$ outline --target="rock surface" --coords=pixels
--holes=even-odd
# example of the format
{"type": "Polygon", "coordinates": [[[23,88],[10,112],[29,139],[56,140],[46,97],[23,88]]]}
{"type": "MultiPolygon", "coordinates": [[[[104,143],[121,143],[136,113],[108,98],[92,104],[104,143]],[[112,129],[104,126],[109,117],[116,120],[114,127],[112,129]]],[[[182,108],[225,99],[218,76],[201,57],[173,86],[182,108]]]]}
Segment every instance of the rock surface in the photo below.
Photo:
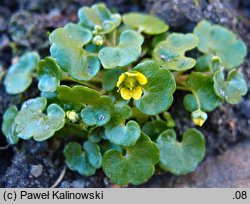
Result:
{"type": "Polygon", "coordinates": [[[149,183],[146,187],[171,187],[184,188],[188,187],[217,188],[249,188],[250,186],[250,141],[247,143],[242,143],[226,151],[223,155],[219,155],[215,157],[207,157],[205,161],[196,169],[196,171],[188,175],[176,177],[164,175],[158,177],[159,182],[155,183],[149,183]]]}
{"type": "MultiPolygon", "coordinates": [[[[194,173],[181,177],[177,177],[167,174],[155,176],[142,187],[249,187],[250,143],[242,144],[245,140],[250,138],[250,116],[249,111],[250,95],[248,94],[240,104],[234,106],[224,105],[209,114],[209,119],[201,130],[206,137],[207,158],[194,173]],[[241,142],[241,144],[232,148],[232,146],[241,142]]],[[[81,6],[90,5],[97,2],[96,0],[59,0],[55,1],[43,0],[24,0],[16,1],[2,0],[0,7],[0,66],[5,70],[9,67],[14,57],[23,53],[28,50],[37,50],[42,57],[48,54],[49,44],[47,40],[47,33],[57,27],[62,26],[69,21],[77,21],[77,11],[81,6]],[[34,17],[32,22],[30,16],[34,17]]],[[[250,20],[244,17],[249,15],[250,11],[247,6],[243,6],[244,14],[240,13],[242,5],[247,5],[245,0],[200,0],[200,5],[196,8],[193,0],[109,0],[105,0],[108,6],[121,12],[136,11],[142,11],[154,13],[164,19],[171,27],[171,31],[178,32],[190,32],[199,20],[204,18],[232,29],[246,42],[250,51],[250,20]]],[[[63,145],[56,151],[49,150],[47,142],[41,143],[30,141],[22,141],[18,145],[0,151],[0,187],[51,187],[64,168],[64,160],[62,151],[63,145]]],[[[111,187],[110,183],[100,170],[96,176],[87,178],[68,170],[59,187],[111,187]]],[[[0,79],[0,123],[1,125],[3,112],[9,105],[16,104],[20,105],[22,101],[36,96],[37,92],[35,88],[36,82],[23,96],[11,96],[6,93],[0,79]]],[[[185,129],[193,125],[190,121],[189,115],[182,107],[182,95],[178,93],[175,97],[175,105],[169,110],[174,114],[179,134],[182,134],[185,129]]],[[[250,59],[248,54],[242,69],[250,85],[250,59]]],[[[6,146],[6,142],[0,131],[0,146],[6,146]]]]}

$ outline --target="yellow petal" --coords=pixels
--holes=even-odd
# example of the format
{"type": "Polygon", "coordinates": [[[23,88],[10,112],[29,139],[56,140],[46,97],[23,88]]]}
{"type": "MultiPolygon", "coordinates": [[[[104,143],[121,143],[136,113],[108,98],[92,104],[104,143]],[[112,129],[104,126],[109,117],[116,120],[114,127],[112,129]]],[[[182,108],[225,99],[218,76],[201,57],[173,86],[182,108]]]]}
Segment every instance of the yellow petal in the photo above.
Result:
{"type": "Polygon", "coordinates": [[[146,75],[141,74],[143,73],[137,72],[137,81],[142,85],[144,85],[148,82],[146,77],[144,76],[146,75]]]}
{"type": "Polygon", "coordinates": [[[136,100],[140,99],[142,94],[142,88],[139,86],[135,87],[132,91],[132,98],[136,100]]]}
{"type": "Polygon", "coordinates": [[[118,87],[123,83],[125,78],[125,74],[121,74],[119,77],[117,84],[117,88],[118,87]]]}
{"type": "Polygon", "coordinates": [[[132,71],[124,73],[129,77],[136,77],[138,72],[136,71],[132,71]]]}
{"type": "Polygon", "coordinates": [[[132,91],[128,90],[128,89],[123,87],[121,90],[121,97],[125,100],[130,100],[132,96],[132,91]]]}
{"type": "Polygon", "coordinates": [[[204,123],[206,121],[201,118],[196,118],[198,119],[193,119],[194,124],[200,126],[202,126],[204,123]]]}

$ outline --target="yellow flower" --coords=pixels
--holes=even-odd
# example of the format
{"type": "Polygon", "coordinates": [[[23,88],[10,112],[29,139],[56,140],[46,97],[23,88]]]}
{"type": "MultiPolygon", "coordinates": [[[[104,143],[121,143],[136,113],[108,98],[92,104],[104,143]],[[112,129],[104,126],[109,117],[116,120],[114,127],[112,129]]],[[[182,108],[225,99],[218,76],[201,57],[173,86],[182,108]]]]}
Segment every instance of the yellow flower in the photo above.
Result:
{"type": "Polygon", "coordinates": [[[204,112],[200,110],[195,110],[197,111],[192,112],[192,114],[191,114],[193,122],[195,125],[202,126],[207,119],[207,114],[204,112]]]}
{"type": "Polygon", "coordinates": [[[195,125],[202,126],[204,123],[206,121],[201,118],[196,118],[198,119],[193,119],[193,122],[195,125]]]}
{"type": "Polygon", "coordinates": [[[143,91],[143,89],[140,85],[144,85],[148,82],[146,77],[142,73],[135,71],[129,71],[131,72],[126,72],[120,75],[120,76],[117,83],[117,87],[119,87],[119,90],[121,93],[122,98],[126,100],[130,100],[132,98],[136,100],[140,99],[142,95],[143,91]]]}

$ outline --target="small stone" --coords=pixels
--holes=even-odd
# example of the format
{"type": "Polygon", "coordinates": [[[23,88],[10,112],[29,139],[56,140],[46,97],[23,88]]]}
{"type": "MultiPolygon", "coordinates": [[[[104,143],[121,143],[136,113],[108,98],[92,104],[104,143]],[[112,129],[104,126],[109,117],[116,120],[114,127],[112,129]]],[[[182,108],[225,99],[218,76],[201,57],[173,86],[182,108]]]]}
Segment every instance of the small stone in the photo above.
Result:
{"type": "Polygon", "coordinates": [[[39,175],[40,177],[43,171],[43,166],[40,164],[36,165],[31,165],[31,172],[30,170],[31,175],[35,177],[36,179],[37,177],[38,179],[39,175]]]}

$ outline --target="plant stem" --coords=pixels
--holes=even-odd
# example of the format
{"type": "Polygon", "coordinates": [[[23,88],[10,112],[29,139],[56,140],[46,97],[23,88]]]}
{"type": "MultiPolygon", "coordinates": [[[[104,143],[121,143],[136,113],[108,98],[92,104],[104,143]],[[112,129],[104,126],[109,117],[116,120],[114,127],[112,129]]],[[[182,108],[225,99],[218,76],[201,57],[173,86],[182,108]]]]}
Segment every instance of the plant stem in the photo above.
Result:
{"type": "Polygon", "coordinates": [[[184,75],[178,74],[175,76],[176,83],[179,84],[185,84],[185,83],[187,79],[188,75],[184,75]]]}
{"type": "Polygon", "coordinates": [[[197,110],[201,110],[201,106],[198,96],[196,92],[192,90],[192,94],[194,95],[197,105],[197,110]]]}
{"type": "Polygon", "coordinates": [[[190,91],[192,91],[190,89],[184,86],[178,85],[176,87],[177,90],[190,91]]]}
{"type": "Polygon", "coordinates": [[[159,115],[155,115],[156,120],[161,120],[161,119],[159,115]]]}
{"type": "Polygon", "coordinates": [[[143,29],[142,27],[138,27],[137,31],[138,33],[142,33],[143,29]]]}
{"type": "Polygon", "coordinates": [[[201,106],[198,95],[197,94],[195,91],[188,87],[183,83],[181,84],[183,85],[177,85],[176,88],[178,90],[188,91],[192,92],[192,93],[195,98],[197,105],[198,110],[201,110],[201,106]]]}
{"type": "Polygon", "coordinates": [[[89,82],[85,82],[73,79],[70,77],[64,74],[61,80],[62,81],[68,81],[78,83],[82,85],[87,86],[91,88],[95,89],[99,91],[101,90],[99,87],[89,82]]]}
{"type": "Polygon", "coordinates": [[[114,29],[114,30],[111,34],[111,38],[113,47],[117,46],[116,45],[116,29],[114,29]]]}
{"type": "Polygon", "coordinates": [[[97,83],[102,83],[102,79],[101,79],[98,77],[93,77],[90,81],[90,82],[97,83]]]}
{"type": "Polygon", "coordinates": [[[113,31],[106,36],[106,41],[105,42],[108,47],[115,47],[116,45],[116,29],[113,30],[113,31]]]}

